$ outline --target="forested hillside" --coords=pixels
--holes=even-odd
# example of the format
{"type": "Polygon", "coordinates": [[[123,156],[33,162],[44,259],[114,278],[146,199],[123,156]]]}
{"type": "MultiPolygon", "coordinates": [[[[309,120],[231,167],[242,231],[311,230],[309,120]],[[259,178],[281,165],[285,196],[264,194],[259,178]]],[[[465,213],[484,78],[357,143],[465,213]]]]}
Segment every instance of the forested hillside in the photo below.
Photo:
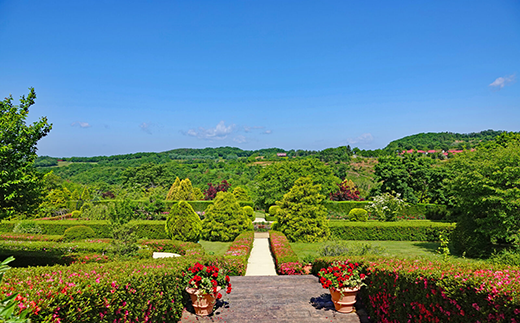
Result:
{"type": "Polygon", "coordinates": [[[454,149],[458,150],[474,148],[482,142],[486,142],[494,139],[504,131],[485,130],[477,133],[462,134],[449,132],[433,133],[421,133],[409,136],[390,142],[384,149],[385,151],[394,153],[398,151],[414,149],[417,150],[442,150],[446,151],[454,149]]]}

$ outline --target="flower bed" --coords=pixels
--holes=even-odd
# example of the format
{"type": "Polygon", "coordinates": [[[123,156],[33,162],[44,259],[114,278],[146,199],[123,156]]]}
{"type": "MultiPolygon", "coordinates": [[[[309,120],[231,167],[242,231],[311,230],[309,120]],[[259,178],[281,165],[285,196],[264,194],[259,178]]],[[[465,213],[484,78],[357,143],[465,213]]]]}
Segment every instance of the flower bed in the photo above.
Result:
{"type": "MultiPolygon", "coordinates": [[[[520,288],[520,267],[492,266],[485,264],[471,264],[464,262],[435,262],[424,260],[408,260],[373,257],[369,258],[351,257],[350,260],[362,263],[366,266],[366,288],[362,289],[362,298],[372,319],[379,322],[520,322],[520,296],[518,292],[520,288]]],[[[333,258],[318,258],[314,264],[313,272],[317,272],[322,268],[329,266],[334,260],[348,260],[342,256],[333,258]]]]}
{"type": "Polygon", "coordinates": [[[248,261],[251,251],[253,247],[254,237],[254,231],[247,231],[240,234],[229,247],[224,256],[227,260],[226,269],[230,275],[239,276],[245,275],[248,261]]]}
{"type": "Polygon", "coordinates": [[[303,268],[296,253],[292,249],[289,242],[284,234],[280,232],[274,231],[269,231],[270,237],[269,239],[271,251],[275,261],[275,266],[278,274],[283,275],[303,275],[303,268]]]}
{"type": "Polygon", "coordinates": [[[43,235],[35,234],[13,233],[0,233],[0,240],[22,241],[59,241],[63,238],[62,237],[61,235],[43,235]]]}
{"type": "Polygon", "coordinates": [[[67,266],[16,268],[11,270],[5,275],[3,283],[0,287],[1,298],[13,294],[18,294],[19,309],[29,309],[29,317],[34,322],[178,322],[184,308],[182,293],[184,287],[182,283],[182,273],[198,261],[204,264],[215,262],[215,257],[183,257],[120,262],[113,262],[105,264],[84,264],[67,266]]]}

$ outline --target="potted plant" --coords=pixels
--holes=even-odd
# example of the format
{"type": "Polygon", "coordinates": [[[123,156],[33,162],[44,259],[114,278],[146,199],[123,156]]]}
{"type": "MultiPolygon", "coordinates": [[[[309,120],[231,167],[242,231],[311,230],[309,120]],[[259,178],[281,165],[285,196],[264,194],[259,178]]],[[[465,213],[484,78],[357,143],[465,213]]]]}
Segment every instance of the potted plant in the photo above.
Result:
{"type": "Polygon", "coordinates": [[[362,273],[363,268],[360,264],[347,261],[335,261],[327,268],[323,268],[318,272],[318,276],[323,287],[330,290],[332,300],[335,306],[336,311],[343,313],[350,313],[353,311],[357,293],[361,287],[367,285],[362,282],[366,277],[364,273],[362,273]]]}
{"type": "Polygon", "coordinates": [[[216,266],[206,266],[197,262],[193,267],[189,268],[187,272],[183,272],[183,276],[186,284],[186,291],[190,296],[196,315],[202,316],[206,316],[211,314],[216,303],[216,300],[222,297],[220,291],[222,288],[226,288],[226,293],[230,294],[231,290],[230,278],[216,266]]]}

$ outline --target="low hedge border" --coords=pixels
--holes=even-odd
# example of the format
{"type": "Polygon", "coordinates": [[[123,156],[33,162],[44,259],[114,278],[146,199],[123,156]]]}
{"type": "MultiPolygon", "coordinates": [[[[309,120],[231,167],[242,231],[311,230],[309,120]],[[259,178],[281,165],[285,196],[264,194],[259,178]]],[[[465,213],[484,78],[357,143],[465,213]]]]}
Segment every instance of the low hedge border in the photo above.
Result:
{"type": "Polygon", "coordinates": [[[228,263],[227,271],[232,275],[237,276],[244,276],[246,272],[247,268],[248,261],[251,251],[253,247],[254,239],[254,231],[247,231],[240,234],[229,247],[224,256],[228,263]]]}
{"type": "Polygon", "coordinates": [[[285,235],[281,232],[275,231],[269,231],[269,239],[271,251],[275,261],[275,265],[277,273],[281,275],[299,275],[303,274],[303,268],[296,253],[293,250],[288,240],[285,235]]]}
{"type": "Polygon", "coordinates": [[[329,226],[333,237],[340,240],[380,240],[403,241],[439,241],[439,236],[441,232],[446,232],[450,233],[455,227],[454,223],[435,222],[427,220],[416,220],[389,222],[370,221],[366,222],[353,222],[341,220],[329,220],[329,226]]]}
{"type": "Polygon", "coordinates": [[[519,322],[520,308],[520,267],[494,266],[483,263],[469,263],[458,261],[443,262],[439,261],[401,259],[378,257],[350,257],[325,257],[316,259],[313,266],[313,273],[317,273],[320,269],[328,266],[335,260],[349,260],[361,263],[366,267],[367,278],[364,282],[368,285],[359,292],[371,318],[378,322],[519,322]]]}
{"type": "Polygon", "coordinates": [[[34,234],[12,233],[0,233],[0,242],[1,240],[22,241],[61,241],[62,237],[62,235],[42,235],[34,234]]]}
{"type": "Polygon", "coordinates": [[[80,264],[68,266],[14,268],[5,275],[3,283],[0,287],[0,298],[19,293],[17,308],[29,310],[28,318],[35,322],[49,323],[54,322],[179,322],[184,306],[183,296],[182,273],[197,262],[208,264],[225,263],[226,259],[215,257],[204,256],[200,257],[185,257],[154,259],[98,264],[80,264]]]}

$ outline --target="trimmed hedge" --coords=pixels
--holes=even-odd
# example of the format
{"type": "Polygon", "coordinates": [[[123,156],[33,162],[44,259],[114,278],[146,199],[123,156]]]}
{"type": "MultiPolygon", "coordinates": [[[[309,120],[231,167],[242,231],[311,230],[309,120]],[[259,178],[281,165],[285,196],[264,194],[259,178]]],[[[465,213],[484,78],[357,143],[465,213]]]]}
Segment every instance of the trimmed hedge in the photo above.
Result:
{"type": "MultiPolygon", "coordinates": [[[[406,218],[419,218],[423,216],[428,219],[435,220],[439,220],[444,219],[447,213],[446,206],[442,205],[418,203],[419,204],[410,204],[406,211],[406,218]]],[[[370,201],[324,201],[324,205],[330,213],[331,212],[346,215],[354,208],[360,208],[364,209],[367,205],[371,203],[370,201]]]]}
{"type": "Polygon", "coordinates": [[[170,252],[179,254],[185,256],[201,256],[205,254],[204,248],[199,243],[179,241],[169,240],[144,240],[139,242],[139,244],[145,246],[149,247],[152,251],[159,252],[170,252]]]}
{"type": "MultiPolygon", "coordinates": [[[[193,208],[197,212],[204,212],[209,205],[213,203],[213,201],[200,200],[198,201],[187,201],[193,208]]],[[[66,207],[71,210],[78,210],[85,201],[66,201],[66,207]]],[[[103,204],[107,205],[113,203],[121,203],[123,200],[100,200],[90,202],[94,205],[103,204]]],[[[172,206],[179,201],[163,200],[164,206],[162,212],[168,212],[172,206]]],[[[254,207],[254,203],[250,201],[238,201],[241,207],[248,206],[254,207]]],[[[136,205],[143,204],[147,204],[150,202],[147,200],[131,200],[132,204],[136,205]]]]}
{"type": "Polygon", "coordinates": [[[229,272],[229,275],[240,276],[244,276],[246,273],[247,265],[250,254],[253,247],[254,237],[254,231],[245,231],[235,238],[234,242],[230,245],[224,256],[227,264],[223,267],[229,272]]]}
{"type": "Polygon", "coordinates": [[[441,232],[445,231],[449,233],[455,228],[455,224],[451,223],[438,222],[434,222],[427,220],[416,220],[389,222],[372,221],[364,222],[353,222],[341,220],[330,220],[329,225],[332,236],[337,239],[344,240],[382,240],[405,241],[439,241],[439,236],[441,232]]]}
{"type": "Polygon", "coordinates": [[[378,322],[519,322],[520,308],[520,267],[492,266],[488,264],[457,261],[443,262],[439,261],[400,259],[377,257],[368,258],[364,257],[326,257],[316,259],[312,269],[314,273],[327,266],[335,260],[348,260],[360,263],[366,267],[366,287],[362,288],[360,294],[370,317],[378,322]]]}
{"type": "Polygon", "coordinates": [[[282,232],[274,231],[269,231],[269,240],[271,252],[273,256],[275,261],[275,265],[277,273],[281,275],[299,275],[303,274],[303,269],[302,265],[299,261],[298,255],[294,252],[286,236],[282,232]]]}
{"type": "Polygon", "coordinates": [[[197,262],[208,265],[212,265],[226,262],[223,258],[203,256],[205,257],[186,257],[168,258],[98,264],[80,264],[67,267],[60,266],[50,267],[18,268],[12,269],[5,275],[3,283],[0,287],[0,298],[13,294],[20,294],[19,308],[29,310],[28,318],[35,322],[49,323],[54,322],[169,322],[175,323],[180,320],[184,305],[183,296],[182,273],[197,262]]]}
{"type": "Polygon", "coordinates": [[[37,235],[31,234],[11,233],[0,233],[0,240],[24,241],[61,241],[62,237],[61,235],[37,235]]]}

